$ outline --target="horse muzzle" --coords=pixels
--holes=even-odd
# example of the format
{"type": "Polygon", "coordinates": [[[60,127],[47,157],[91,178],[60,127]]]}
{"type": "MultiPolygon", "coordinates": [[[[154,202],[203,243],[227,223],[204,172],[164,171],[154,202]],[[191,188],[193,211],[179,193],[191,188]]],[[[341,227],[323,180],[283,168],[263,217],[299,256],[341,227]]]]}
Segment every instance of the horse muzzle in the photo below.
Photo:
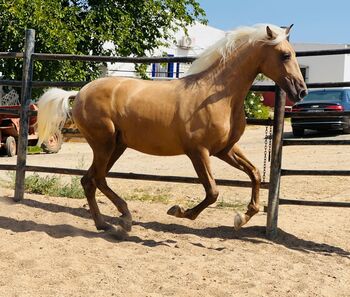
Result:
{"type": "Polygon", "coordinates": [[[297,102],[303,99],[308,93],[307,87],[304,81],[297,81],[289,80],[287,79],[285,84],[284,87],[281,86],[286,92],[289,98],[290,99],[294,102],[297,102]]]}
{"type": "Polygon", "coordinates": [[[299,92],[298,99],[299,97],[299,101],[300,100],[307,96],[308,94],[308,90],[306,89],[301,89],[299,92]]]}

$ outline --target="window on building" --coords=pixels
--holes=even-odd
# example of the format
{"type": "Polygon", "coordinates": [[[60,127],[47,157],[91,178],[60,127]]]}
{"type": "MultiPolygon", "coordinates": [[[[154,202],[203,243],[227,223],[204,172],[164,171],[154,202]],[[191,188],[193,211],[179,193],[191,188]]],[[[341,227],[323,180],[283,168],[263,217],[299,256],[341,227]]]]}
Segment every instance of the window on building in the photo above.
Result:
{"type": "MultiPolygon", "coordinates": [[[[153,63],[152,66],[152,78],[175,78],[173,77],[179,78],[180,67],[180,63],[153,63]]],[[[170,54],[166,55],[169,57],[173,57],[175,55],[170,54]]]]}
{"type": "Polygon", "coordinates": [[[300,66],[300,69],[303,77],[305,81],[308,81],[309,77],[309,67],[307,66],[300,66]]]}

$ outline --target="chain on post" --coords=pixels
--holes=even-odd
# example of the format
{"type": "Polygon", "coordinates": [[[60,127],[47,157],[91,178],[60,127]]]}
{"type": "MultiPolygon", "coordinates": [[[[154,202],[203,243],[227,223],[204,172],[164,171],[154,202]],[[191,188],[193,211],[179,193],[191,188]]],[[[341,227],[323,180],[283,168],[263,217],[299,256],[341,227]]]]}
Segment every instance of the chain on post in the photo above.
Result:
{"type": "Polygon", "coordinates": [[[264,151],[263,168],[262,182],[266,182],[266,177],[267,163],[271,161],[272,140],[272,126],[265,126],[264,148],[264,151]]]}
{"type": "Polygon", "coordinates": [[[264,146],[264,154],[263,165],[263,169],[262,182],[266,183],[265,182],[266,178],[266,173],[267,159],[267,155],[268,141],[267,137],[268,131],[268,126],[266,126],[265,129],[264,146]]]}
{"type": "Polygon", "coordinates": [[[272,138],[273,128],[271,124],[269,127],[269,142],[268,157],[268,162],[271,162],[271,158],[272,144],[272,138]]]}

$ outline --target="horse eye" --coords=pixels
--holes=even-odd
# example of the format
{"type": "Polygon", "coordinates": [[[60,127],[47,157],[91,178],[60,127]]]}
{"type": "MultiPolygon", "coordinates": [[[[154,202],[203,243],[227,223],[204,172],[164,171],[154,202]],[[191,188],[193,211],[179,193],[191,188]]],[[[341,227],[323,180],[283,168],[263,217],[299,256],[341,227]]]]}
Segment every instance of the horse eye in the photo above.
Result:
{"type": "Polygon", "coordinates": [[[287,61],[291,59],[291,53],[283,53],[282,55],[282,59],[283,61],[287,61]]]}

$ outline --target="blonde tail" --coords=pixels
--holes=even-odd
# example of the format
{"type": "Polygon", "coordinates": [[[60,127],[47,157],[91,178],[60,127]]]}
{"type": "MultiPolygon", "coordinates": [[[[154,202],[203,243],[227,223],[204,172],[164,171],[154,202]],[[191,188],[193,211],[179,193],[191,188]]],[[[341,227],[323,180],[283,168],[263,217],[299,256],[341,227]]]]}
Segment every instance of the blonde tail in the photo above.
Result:
{"type": "Polygon", "coordinates": [[[69,98],[74,96],[79,92],[75,91],[67,91],[60,89],[56,88],[52,88],[47,91],[39,98],[38,104],[37,129],[39,138],[37,146],[39,146],[57,132],[61,130],[69,114],[69,98]]]}

